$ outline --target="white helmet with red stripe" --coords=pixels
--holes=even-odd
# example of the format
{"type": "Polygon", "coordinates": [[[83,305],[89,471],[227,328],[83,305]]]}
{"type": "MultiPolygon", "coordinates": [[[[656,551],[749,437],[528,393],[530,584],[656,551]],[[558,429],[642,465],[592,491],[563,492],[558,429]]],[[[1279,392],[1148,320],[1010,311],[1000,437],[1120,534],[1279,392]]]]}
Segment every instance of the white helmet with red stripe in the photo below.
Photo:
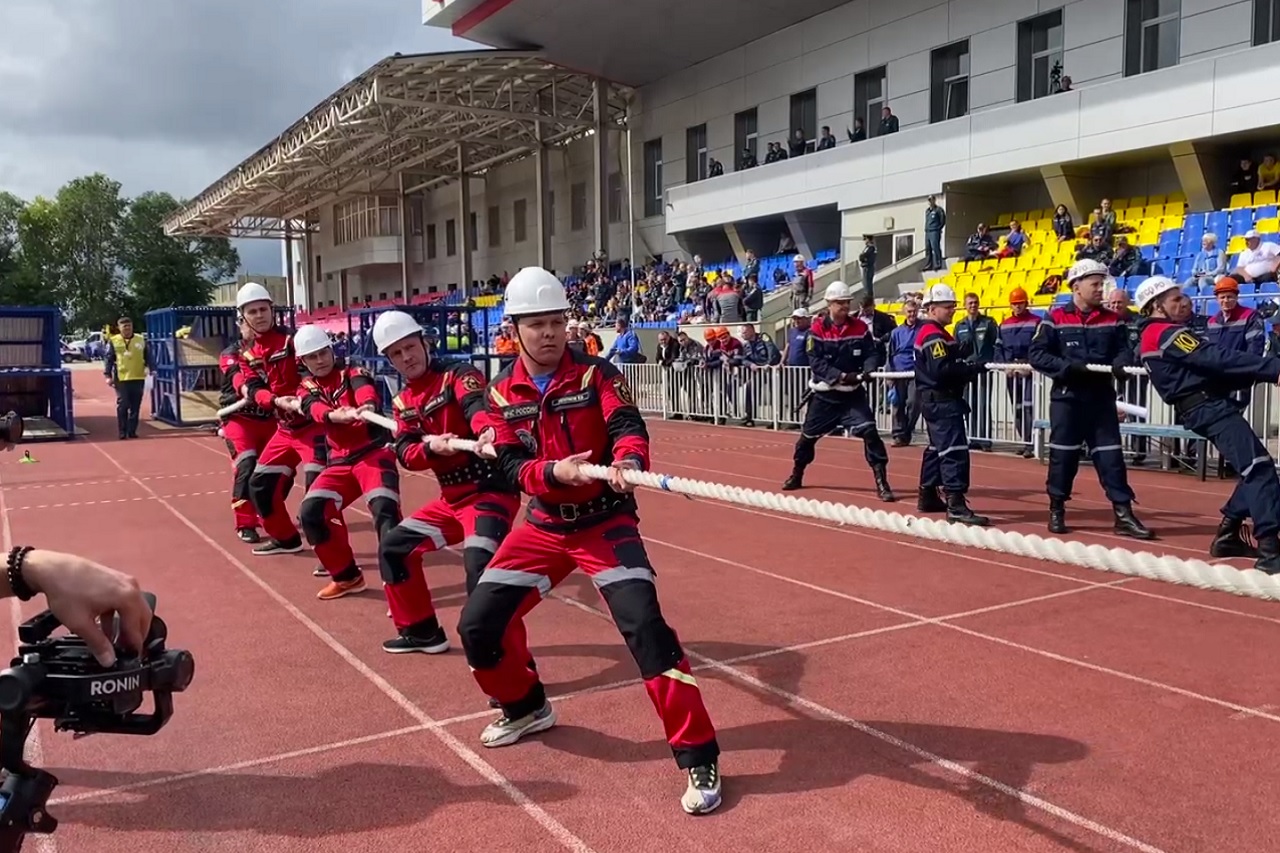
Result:
{"type": "Polygon", "coordinates": [[[1135,304],[1140,312],[1144,312],[1161,296],[1169,291],[1177,289],[1181,286],[1167,276],[1152,276],[1143,281],[1137,288],[1135,292],[1135,304]]]}

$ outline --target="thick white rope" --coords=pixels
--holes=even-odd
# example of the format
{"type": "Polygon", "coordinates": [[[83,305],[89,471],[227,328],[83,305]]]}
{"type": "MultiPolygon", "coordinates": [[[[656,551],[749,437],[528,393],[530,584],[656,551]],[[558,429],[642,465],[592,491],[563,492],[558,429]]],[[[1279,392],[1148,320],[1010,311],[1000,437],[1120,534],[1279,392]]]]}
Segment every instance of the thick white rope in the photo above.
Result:
{"type": "Polygon", "coordinates": [[[225,418],[244,408],[250,402],[245,397],[233,403],[216,411],[216,416],[220,419],[225,418]]]}

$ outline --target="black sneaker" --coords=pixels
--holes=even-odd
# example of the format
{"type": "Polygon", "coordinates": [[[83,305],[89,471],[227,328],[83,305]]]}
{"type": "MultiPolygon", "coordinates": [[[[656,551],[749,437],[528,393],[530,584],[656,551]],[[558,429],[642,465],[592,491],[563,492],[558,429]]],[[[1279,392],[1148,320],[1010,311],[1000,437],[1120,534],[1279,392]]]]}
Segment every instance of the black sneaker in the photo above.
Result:
{"type": "Polygon", "coordinates": [[[272,538],[252,551],[253,555],[265,556],[300,553],[303,549],[301,537],[296,535],[292,540],[283,542],[272,538]]]}
{"type": "Polygon", "coordinates": [[[681,799],[681,805],[684,811],[691,815],[700,815],[709,813],[719,807],[722,801],[720,777],[717,764],[713,763],[693,768],[688,771],[688,783],[686,791],[681,799]]]}
{"type": "Polygon", "coordinates": [[[251,544],[256,544],[261,542],[261,537],[256,529],[251,527],[238,528],[236,532],[238,538],[243,542],[251,544]]]}
{"type": "Polygon", "coordinates": [[[436,654],[447,652],[450,648],[449,640],[443,628],[438,627],[429,637],[419,637],[402,630],[397,637],[385,641],[382,645],[384,651],[391,654],[419,653],[436,654]]]}

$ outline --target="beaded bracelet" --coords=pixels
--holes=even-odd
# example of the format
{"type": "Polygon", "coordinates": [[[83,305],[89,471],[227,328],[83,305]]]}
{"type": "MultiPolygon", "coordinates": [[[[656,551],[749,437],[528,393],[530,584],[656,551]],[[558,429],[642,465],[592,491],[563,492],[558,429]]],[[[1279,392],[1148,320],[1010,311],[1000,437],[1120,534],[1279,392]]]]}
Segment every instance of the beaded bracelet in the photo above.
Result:
{"type": "Polygon", "coordinates": [[[25,560],[28,553],[35,549],[31,546],[20,546],[11,549],[8,556],[7,569],[7,579],[11,590],[18,599],[25,602],[31,600],[36,594],[27,582],[23,576],[23,569],[25,560]]]}

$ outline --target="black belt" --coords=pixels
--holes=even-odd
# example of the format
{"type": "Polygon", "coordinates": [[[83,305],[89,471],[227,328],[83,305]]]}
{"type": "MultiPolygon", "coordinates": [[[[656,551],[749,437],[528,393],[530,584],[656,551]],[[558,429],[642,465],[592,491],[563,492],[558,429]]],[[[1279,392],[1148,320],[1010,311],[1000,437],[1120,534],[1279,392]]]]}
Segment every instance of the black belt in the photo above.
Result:
{"type": "Polygon", "coordinates": [[[1199,391],[1171,401],[1170,404],[1174,409],[1176,414],[1181,417],[1193,409],[1205,403],[1219,398],[1219,396],[1210,394],[1204,391],[1199,391]]]}
{"type": "Polygon", "coordinates": [[[918,392],[921,402],[959,401],[963,399],[963,392],[959,391],[945,391],[937,389],[923,389],[918,392]]]}
{"type": "Polygon", "coordinates": [[[442,487],[470,484],[478,482],[491,473],[489,466],[474,457],[471,462],[459,468],[446,472],[437,472],[437,483],[442,487]]]}
{"type": "Polygon", "coordinates": [[[634,497],[609,491],[596,498],[580,503],[550,503],[536,497],[530,502],[530,506],[547,515],[569,523],[573,523],[613,513],[621,509],[634,507],[634,497]]]}

